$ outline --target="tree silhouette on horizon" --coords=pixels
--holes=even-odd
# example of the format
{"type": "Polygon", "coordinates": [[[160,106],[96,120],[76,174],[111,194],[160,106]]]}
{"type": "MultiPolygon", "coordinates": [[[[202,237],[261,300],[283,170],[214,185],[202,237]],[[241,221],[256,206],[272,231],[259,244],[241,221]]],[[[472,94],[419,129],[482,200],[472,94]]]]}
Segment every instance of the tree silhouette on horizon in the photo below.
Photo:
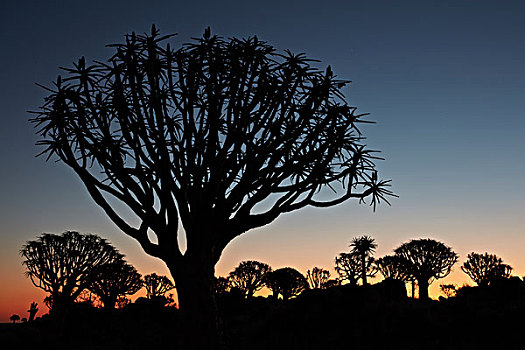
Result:
{"type": "Polygon", "coordinates": [[[23,263],[27,270],[26,274],[34,285],[50,294],[45,300],[50,308],[51,313],[62,313],[72,304],[81,292],[89,287],[94,281],[96,277],[96,270],[104,265],[112,263],[121,256],[115,248],[103,238],[93,234],[81,234],[75,231],[67,231],[60,235],[45,233],[33,241],[28,241],[22,248],[20,253],[25,259],[23,263]]]}
{"type": "Polygon", "coordinates": [[[438,279],[443,278],[450,274],[453,265],[457,262],[458,258],[457,254],[449,247],[442,243],[432,239],[416,239],[402,244],[401,246],[395,249],[395,254],[405,261],[404,263],[408,269],[408,273],[417,281],[419,292],[419,299],[424,300],[428,300],[428,288],[434,279],[438,279]]]}
{"type": "Polygon", "coordinates": [[[349,246],[352,248],[351,251],[359,256],[361,263],[361,278],[363,286],[367,286],[367,276],[371,274],[375,275],[372,265],[373,259],[372,255],[377,247],[377,244],[375,243],[375,239],[366,235],[361,236],[353,238],[349,246]]]}
{"type": "Polygon", "coordinates": [[[214,268],[226,246],[236,237],[252,229],[270,224],[282,214],[309,206],[325,208],[353,199],[375,206],[394,194],[388,188],[390,181],[378,179],[374,162],[379,156],[365,146],[358,123],[367,123],[366,115],[346,103],[342,90],[349,82],[337,78],[329,65],[325,70],[318,69],[302,54],[279,52],[258,37],[224,39],[206,30],[203,36],[174,50],[166,43],[172,35],[161,36],[154,25],[149,35],[126,34],[125,43],[110,45],[114,53],[108,61],[89,65],[82,57],[48,88],[44,104],[32,120],[41,139],[36,143],[44,147],[42,154],[62,161],[76,173],[93,199],[122,231],[138,241],[145,252],[164,261],[176,283],[188,348],[218,348],[218,323],[213,288],[214,268]],[[131,220],[118,213],[109,197],[115,199],[127,207],[135,217],[131,220]],[[187,247],[184,253],[178,245],[178,236],[186,236],[187,247]],[[157,241],[150,240],[148,234],[156,234],[157,241]],[[185,231],[177,230],[181,223],[185,231]]]}
{"type": "Polygon", "coordinates": [[[287,300],[294,296],[298,295],[309,287],[306,278],[296,269],[289,267],[285,267],[273,271],[267,274],[265,280],[265,284],[272,292],[274,298],[277,299],[280,294],[284,300],[287,300]]]}
{"type": "Polygon", "coordinates": [[[258,291],[264,287],[265,279],[266,275],[272,271],[272,269],[269,264],[251,260],[243,261],[230,273],[228,278],[231,287],[239,288],[246,298],[250,298],[253,297],[254,293],[258,291]]]}
{"type": "Polygon", "coordinates": [[[313,269],[307,271],[307,275],[306,277],[308,281],[311,290],[312,289],[318,289],[325,288],[327,283],[330,278],[330,273],[329,271],[322,268],[317,267],[313,267],[313,269]]]}
{"type": "Polygon", "coordinates": [[[95,278],[88,288],[91,291],[98,296],[104,305],[105,309],[110,310],[114,309],[119,297],[122,297],[134,294],[143,287],[143,283],[141,274],[137,272],[135,268],[125,261],[123,255],[121,258],[111,263],[103,265],[97,269],[95,278]]]}
{"type": "Polygon", "coordinates": [[[16,324],[16,322],[20,320],[20,316],[17,314],[12,314],[14,315],[10,316],[10,320],[14,323],[12,324],[16,324]]]}
{"type": "Polygon", "coordinates": [[[483,254],[473,252],[467,255],[467,259],[461,267],[461,270],[466,274],[479,286],[489,286],[494,280],[507,278],[511,277],[512,267],[506,264],[504,264],[502,259],[493,254],[489,254],[486,252],[483,254]]]}
{"type": "Polygon", "coordinates": [[[146,297],[149,299],[162,298],[166,298],[166,293],[171,290],[175,289],[175,285],[168,277],[163,275],[159,275],[155,273],[147,274],[143,279],[143,286],[146,290],[146,297]]]}

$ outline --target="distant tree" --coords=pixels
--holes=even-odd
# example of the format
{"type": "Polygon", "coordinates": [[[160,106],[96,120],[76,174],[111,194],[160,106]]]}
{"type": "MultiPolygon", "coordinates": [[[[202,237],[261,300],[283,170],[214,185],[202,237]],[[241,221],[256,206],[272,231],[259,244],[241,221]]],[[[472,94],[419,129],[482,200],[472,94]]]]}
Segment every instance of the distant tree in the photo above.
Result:
{"type": "Polygon", "coordinates": [[[116,303],[116,307],[119,309],[122,309],[127,306],[131,304],[131,299],[130,299],[125,296],[119,296],[117,299],[116,303]]]}
{"type": "Polygon", "coordinates": [[[184,326],[192,347],[207,348],[216,338],[216,307],[213,294],[214,267],[226,246],[236,237],[252,229],[269,224],[282,214],[306,207],[329,207],[351,199],[368,200],[374,207],[393,193],[388,189],[389,181],[378,179],[375,167],[376,154],[365,146],[358,125],[366,119],[345,101],[342,90],[348,81],[338,79],[329,66],[326,70],[317,69],[304,55],[278,51],[256,37],[224,39],[210,34],[209,30],[201,37],[175,51],[165,44],[170,35],[162,37],[154,26],[150,35],[127,35],[124,43],[110,46],[115,50],[108,62],[86,63],[84,57],[66,70],[67,78],[58,77],[32,122],[37,126],[44,155],[60,159],[77,174],[91,196],[124,233],[136,239],[147,253],[165,261],[177,285],[184,326]],[[177,243],[179,222],[183,223],[188,248],[182,253],[177,243]],[[114,209],[111,197],[127,206],[136,218],[121,215],[114,209]],[[324,189],[333,189],[334,197],[326,198],[324,189]],[[148,234],[152,230],[158,241],[150,240],[148,234]],[[255,207],[268,209],[261,212],[255,207]]]}
{"type": "Polygon", "coordinates": [[[222,294],[228,292],[230,289],[230,283],[228,278],[219,276],[220,277],[215,277],[215,281],[214,286],[215,290],[215,294],[222,294]]]}
{"type": "Polygon", "coordinates": [[[341,285],[341,281],[337,278],[333,278],[335,279],[330,279],[325,282],[322,287],[324,289],[332,288],[333,287],[339,286],[341,285]]]}
{"type": "Polygon", "coordinates": [[[375,260],[374,263],[378,271],[382,274],[385,279],[391,279],[400,280],[404,282],[407,282],[411,280],[411,277],[407,266],[406,261],[399,256],[395,255],[387,255],[375,260]]]}
{"type": "Polygon", "coordinates": [[[309,283],[311,289],[316,289],[325,288],[326,284],[330,277],[330,272],[327,270],[318,267],[314,267],[311,271],[309,269],[307,272],[307,279],[309,283]]]}
{"type": "Polygon", "coordinates": [[[33,321],[34,320],[37,313],[39,309],[38,308],[38,303],[34,302],[33,301],[30,305],[30,309],[28,310],[29,316],[29,322],[33,321]]]}
{"type": "Polygon", "coordinates": [[[97,269],[97,277],[89,287],[89,290],[96,294],[100,299],[104,305],[105,309],[110,310],[114,309],[118,299],[127,295],[132,295],[142,288],[143,283],[141,274],[132,266],[126,262],[122,255],[121,258],[109,264],[105,264],[97,269]]]}
{"type": "Polygon", "coordinates": [[[149,299],[160,298],[166,298],[166,293],[171,290],[175,288],[175,286],[171,280],[167,276],[159,275],[155,273],[151,273],[151,274],[144,276],[143,285],[147,293],[146,297],[149,299]]]}
{"type": "Polygon", "coordinates": [[[428,288],[434,279],[438,279],[446,277],[451,271],[453,265],[457,262],[458,256],[451,248],[440,242],[430,239],[412,240],[403,244],[394,251],[396,255],[405,261],[409,273],[418,282],[419,290],[419,299],[425,300],[428,299],[428,288]]]}
{"type": "Polygon", "coordinates": [[[26,319],[25,317],[21,319],[21,322],[26,323],[27,321],[27,317],[26,319]]]}
{"type": "Polygon", "coordinates": [[[20,320],[20,316],[16,314],[13,314],[10,318],[10,319],[13,323],[14,324],[18,321],[20,320]]]}
{"type": "Polygon", "coordinates": [[[271,267],[267,264],[256,261],[242,261],[229,275],[230,286],[239,288],[247,299],[255,295],[253,294],[263,288],[266,274],[272,271],[271,267]]]}
{"type": "MultiPolygon", "coordinates": [[[[335,262],[335,269],[338,274],[341,281],[347,281],[351,285],[357,285],[358,280],[363,276],[363,269],[361,257],[360,255],[354,252],[348,253],[340,253],[338,257],[336,257],[335,262]]],[[[377,273],[377,269],[373,264],[374,260],[371,258],[365,260],[365,272],[368,277],[374,277],[377,273]]]]}
{"type": "Polygon", "coordinates": [[[36,240],[27,242],[22,248],[20,252],[25,259],[23,263],[27,269],[27,275],[35,286],[50,293],[47,305],[51,306],[50,312],[61,312],[74,302],[78,295],[94,281],[96,268],[111,263],[120,257],[117,250],[103,238],[92,234],[82,234],[72,231],[67,231],[60,235],[44,233],[36,240]]]}
{"type": "Polygon", "coordinates": [[[495,255],[486,253],[482,254],[472,252],[467,257],[467,259],[461,267],[462,271],[468,275],[478,286],[487,286],[496,279],[507,278],[511,277],[512,267],[503,263],[502,259],[495,255]]]}
{"type": "Polygon", "coordinates": [[[367,276],[374,270],[367,267],[372,267],[373,258],[372,255],[377,247],[377,245],[372,237],[364,235],[362,236],[353,238],[350,244],[351,249],[352,248],[351,252],[356,254],[359,256],[361,264],[361,279],[363,285],[367,285],[367,276]]]}
{"type": "Polygon", "coordinates": [[[308,283],[305,277],[300,272],[293,268],[289,267],[285,267],[274,271],[267,274],[265,279],[267,287],[273,292],[273,296],[277,299],[279,294],[282,296],[283,300],[287,300],[292,297],[298,295],[303,291],[308,288],[308,283]]]}
{"type": "Polygon", "coordinates": [[[448,298],[455,297],[458,289],[456,285],[454,284],[441,284],[440,287],[441,290],[447,299],[448,298]]]}
{"type": "Polygon", "coordinates": [[[75,300],[76,303],[79,303],[93,307],[99,307],[102,303],[99,297],[89,289],[84,289],[77,297],[75,300]]]}

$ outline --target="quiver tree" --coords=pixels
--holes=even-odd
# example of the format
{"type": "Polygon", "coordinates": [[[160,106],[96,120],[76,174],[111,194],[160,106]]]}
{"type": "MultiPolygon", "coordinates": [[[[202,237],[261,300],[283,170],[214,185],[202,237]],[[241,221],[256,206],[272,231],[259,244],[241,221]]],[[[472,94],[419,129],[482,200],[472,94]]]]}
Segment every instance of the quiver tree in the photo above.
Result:
{"type": "Polygon", "coordinates": [[[110,264],[119,259],[120,255],[114,247],[104,239],[96,235],[90,234],[82,234],[72,231],[67,231],[60,235],[46,233],[41,235],[34,241],[28,241],[21,249],[20,253],[25,259],[23,263],[27,270],[26,274],[35,286],[42,289],[50,294],[47,300],[51,313],[60,313],[68,308],[84,289],[88,288],[95,281],[97,269],[105,265],[110,264]]]}
{"type": "Polygon", "coordinates": [[[272,271],[271,267],[267,264],[256,261],[243,261],[230,273],[228,279],[229,279],[230,287],[234,287],[238,288],[246,298],[253,297],[254,293],[258,291],[264,287],[265,276],[272,271]]]}
{"type": "MultiPolygon", "coordinates": [[[[363,277],[363,269],[362,260],[360,255],[354,252],[348,253],[340,253],[338,257],[335,258],[335,271],[339,274],[339,278],[341,282],[346,281],[351,285],[357,285],[358,280],[363,277]]],[[[373,258],[365,259],[365,273],[367,277],[374,277],[377,273],[373,258]]]]}
{"type": "Polygon", "coordinates": [[[37,313],[39,309],[38,308],[38,303],[34,302],[33,301],[30,305],[30,309],[28,310],[29,316],[29,322],[33,321],[34,320],[37,313]]]}
{"type": "Polygon", "coordinates": [[[430,239],[412,240],[403,244],[395,250],[395,254],[404,261],[408,269],[408,274],[417,280],[419,291],[419,299],[424,300],[428,299],[428,288],[434,279],[438,279],[446,277],[451,271],[453,265],[457,262],[458,256],[451,248],[440,242],[430,239]]]}
{"type": "Polygon", "coordinates": [[[374,206],[394,194],[388,189],[389,180],[379,180],[375,168],[376,153],[366,148],[358,126],[366,117],[346,103],[342,90],[348,81],[337,79],[330,67],[323,71],[311,66],[312,61],[302,54],[282,53],[256,37],[223,39],[206,30],[203,37],[174,50],[166,43],[171,35],[161,37],[153,25],[150,35],[127,35],[124,43],[113,45],[114,53],[108,61],[88,65],[83,58],[66,70],[66,78],[58,77],[32,121],[37,128],[44,155],[60,159],[77,174],[94,200],[123,232],[137,240],[146,253],[165,261],[178,287],[178,295],[190,348],[207,348],[216,346],[217,338],[213,285],[214,267],[228,243],[246,231],[269,224],[282,214],[308,206],[329,207],[353,198],[374,206]],[[114,209],[110,197],[126,205],[137,218],[129,220],[114,209]],[[187,249],[183,253],[177,242],[180,234],[186,235],[187,249]],[[148,231],[157,236],[157,241],[150,240],[148,231]],[[178,231],[180,221],[185,231],[178,231]]]}
{"type": "Polygon", "coordinates": [[[162,275],[158,275],[155,273],[151,273],[151,274],[144,276],[143,282],[143,286],[146,290],[146,297],[149,299],[162,298],[166,298],[165,294],[169,291],[174,289],[175,287],[174,283],[166,276],[162,275]]]}
{"type": "Polygon", "coordinates": [[[407,282],[411,280],[411,278],[408,267],[405,260],[399,256],[395,255],[386,255],[386,256],[376,259],[374,263],[377,269],[382,275],[385,279],[389,279],[400,280],[404,282],[407,282]]]}
{"type": "Polygon", "coordinates": [[[471,252],[473,253],[468,254],[467,259],[461,267],[461,270],[469,276],[474,282],[480,286],[487,286],[494,280],[511,277],[512,267],[503,263],[502,259],[495,255],[486,253],[482,254],[471,252]]]}
{"type": "Polygon", "coordinates": [[[309,269],[307,272],[307,278],[309,285],[311,289],[316,289],[325,288],[326,284],[330,277],[330,272],[327,270],[318,267],[314,267],[311,271],[309,269]]]}
{"type": "Polygon", "coordinates": [[[371,271],[375,271],[368,266],[372,267],[373,259],[372,255],[377,247],[375,240],[371,237],[364,235],[362,236],[353,238],[350,244],[351,252],[358,255],[361,263],[361,278],[363,286],[367,285],[367,277],[371,271]]]}
{"type": "Polygon", "coordinates": [[[216,295],[220,294],[224,294],[230,290],[230,282],[228,278],[226,277],[219,276],[214,278],[214,291],[216,295]]]}
{"type": "Polygon", "coordinates": [[[300,272],[293,268],[289,267],[281,268],[267,274],[265,280],[265,284],[272,292],[274,298],[277,299],[280,294],[284,300],[287,300],[292,297],[298,295],[304,290],[308,289],[308,283],[305,277],[300,272]]]}
{"type": "Polygon", "coordinates": [[[141,276],[134,267],[129,264],[122,257],[111,264],[104,265],[98,268],[96,277],[93,283],[89,286],[89,290],[98,296],[104,305],[104,308],[110,310],[115,308],[115,305],[120,297],[124,297],[127,295],[132,295],[142,288],[143,284],[141,276]]]}

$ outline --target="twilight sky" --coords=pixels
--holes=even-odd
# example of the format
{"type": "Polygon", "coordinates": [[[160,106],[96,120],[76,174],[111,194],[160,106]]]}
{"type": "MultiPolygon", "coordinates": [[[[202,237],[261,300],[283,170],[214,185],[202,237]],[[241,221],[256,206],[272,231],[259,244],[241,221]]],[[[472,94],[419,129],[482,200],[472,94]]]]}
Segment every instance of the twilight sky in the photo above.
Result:
{"type": "Polygon", "coordinates": [[[22,244],[43,232],[58,233],[68,230],[97,233],[111,241],[142,274],[154,272],[168,274],[162,262],[143,253],[137,243],[120,232],[93,202],[76,176],[65,165],[34,157],[39,152],[27,111],[40,107],[45,93],[33,83],[49,84],[59,73],[59,66],[68,66],[81,56],[104,61],[111,53],[106,44],[120,42],[126,32],[148,32],[153,22],[164,33],[179,33],[174,42],[178,45],[200,35],[208,25],[214,32],[224,37],[256,35],[281,50],[288,49],[321,60],[321,67],[331,64],[337,76],[354,81],[345,91],[349,102],[363,112],[369,112],[377,124],[364,128],[369,147],[381,150],[386,160],[378,164],[381,176],[393,180],[393,190],[401,197],[392,201],[392,207],[382,206],[374,213],[370,207],[348,202],[329,209],[306,209],[283,216],[269,226],[250,232],[230,243],[216,269],[217,275],[225,275],[242,260],[253,259],[263,261],[275,268],[291,266],[303,272],[317,265],[333,270],[334,256],[346,250],[352,237],[364,234],[373,236],[378,242],[377,256],[388,254],[401,243],[413,238],[435,238],[451,246],[461,257],[451,276],[433,283],[430,290],[435,298],[439,293],[439,284],[470,282],[459,268],[469,251],[496,253],[513,267],[516,275],[525,275],[525,184],[525,123],[523,103],[525,95],[525,4],[521,1],[336,1],[332,0],[316,1],[135,1],[27,1],[5,2],[0,11],[0,103],[0,273],[0,322],[6,322],[11,314],[17,313],[24,317],[31,301],[40,302],[40,316],[46,309],[42,302],[43,294],[26,279],[18,252],[22,244]]]}

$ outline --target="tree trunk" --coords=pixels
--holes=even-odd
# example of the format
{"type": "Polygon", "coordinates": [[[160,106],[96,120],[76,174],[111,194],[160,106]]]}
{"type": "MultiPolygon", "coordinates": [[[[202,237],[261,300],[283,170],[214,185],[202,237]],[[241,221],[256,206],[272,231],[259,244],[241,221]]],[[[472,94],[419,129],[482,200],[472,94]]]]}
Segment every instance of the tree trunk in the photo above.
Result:
{"type": "Polygon", "coordinates": [[[204,258],[190,259],[186,256],[181,264],[168,266],[176,284],[181,320],[182,349],[209,350],[218,350],[223,348],[222,343],[222,335],[221,330],[213,286],[214,268],[214,264],[208,259],[204,258]]]}
{"type": "Polygon", "coordinates": [[[423,279],[418,280],[419,298],[419,300],[425,300],[429,299],[428,289],[429,285],[428,280],[427,280],[423,278],[423,279]]]}
{"type": "Polygon", "coordinates": [[[361,257],[362,273],[362,282],[363,286],[366,286],[367,284],[367,279],[366,262],[366,255],[364,254],[363,253],[361,257]]]}

